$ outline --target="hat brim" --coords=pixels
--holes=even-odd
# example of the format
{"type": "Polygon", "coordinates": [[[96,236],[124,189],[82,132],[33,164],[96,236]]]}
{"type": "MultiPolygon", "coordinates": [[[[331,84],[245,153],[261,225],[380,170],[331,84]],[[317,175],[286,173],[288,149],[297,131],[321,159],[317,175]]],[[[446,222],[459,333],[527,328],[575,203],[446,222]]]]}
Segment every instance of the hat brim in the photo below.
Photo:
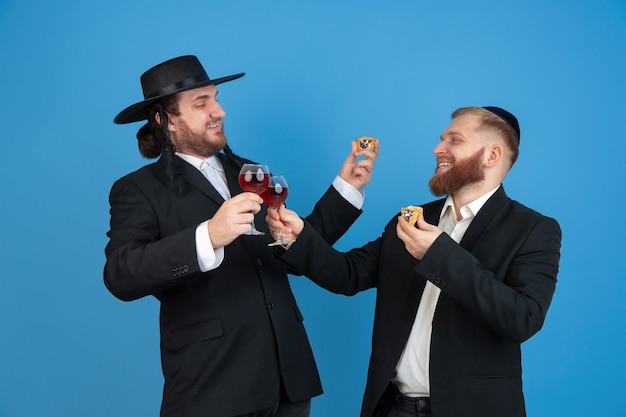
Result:
{"type": "MultiPolygon", "coordinates": [[[[155,96],[129,106],[123,110],[114,118],[113,122],[116,124],[124,124],[146,120],[149,116],[149,110],[150,106],[165,96],[155,96]]],[[[169,95],[177,93],[210,85],[216,85],[237,79],[245,75],[245,73],[240,73],[231,75],[215,79],[203,81],[193,85],[184,87],[170,93],[169,95]]]]}

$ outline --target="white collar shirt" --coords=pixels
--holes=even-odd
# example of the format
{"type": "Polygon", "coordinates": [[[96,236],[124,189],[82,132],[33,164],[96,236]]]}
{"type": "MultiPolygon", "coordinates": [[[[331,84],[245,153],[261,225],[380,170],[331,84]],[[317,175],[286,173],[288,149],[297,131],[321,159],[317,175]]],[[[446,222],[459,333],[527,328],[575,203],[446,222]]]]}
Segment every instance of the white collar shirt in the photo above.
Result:
{"type": "MultiPolygon", "coordinates": [[[[430,349],[433,317],[441,290],[429,281],[427,281],[418,308],[410,335],[396,368],[396,372],[392,381],[404,395],[415,397],[430,397],[430,377],[429,373],[430,359],[430,349]]],[[[439,228],[450,236],[455,242],[459,243],[478,212],[489,198],[495,193],[498,187],[468,204],[460,208],[461,219],[457,220],[452,196],[447,197],[440,215],[439,228]]]]}
{"type": "Polygon", "coordinates": [[[209,181],[211,184],[225,200],[231,197],[227,184],[225,173],[222,164],[217,156],[211,156],[205,159],[203,159],[193,156],[180,153],[177,153],[177,155],[200,171],[209,181]]]}
{"type": "MultiPolygon", "coordinates": [[[[224,247],[214,248],[212,244],[208,230],[208,219],[197,226],[195,235],[197,260],[201,271],[206,272],[214,269],[220,266],[224,258],[224,247]]],[[[190,155],[179,153],[175,154],[193,166],[201,172],[225,200],[231,198],[223,168],[217,156],[212,156],[204,160],[190,155]]]]}

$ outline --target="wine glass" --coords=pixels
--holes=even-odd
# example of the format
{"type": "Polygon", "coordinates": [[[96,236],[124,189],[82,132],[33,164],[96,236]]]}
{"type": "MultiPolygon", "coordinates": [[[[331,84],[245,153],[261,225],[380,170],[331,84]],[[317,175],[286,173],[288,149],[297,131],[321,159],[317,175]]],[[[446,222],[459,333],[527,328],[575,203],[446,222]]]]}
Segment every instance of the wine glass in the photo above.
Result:
{"type": "MultiPolygon", "coordinates": [[[[261,195],[265,204],[275,210],[277,210],[286,199],[288,194],[288,184],[283,176],[272,176],[268,185],[261,195]]],[[[281,232],[275,242],[268,244],[268,246],[284,245],[289,242],[281,232]]]]}
{"type": "MultiPolygon", "coordinates": [[[[240,185],[244,191],[251,192],[261,195],[268,185],[270,178],[270,173],[267,165],[257,164],[244,164],[240,171],[238,179],[240,185]]],[[[256,230],[253,219],[251,226],[251,230],[245,234],[249,235],[263,235],[266,233],[256,230]]]]}
{"type": "Polygon", "coordinates": [[[271,176],[268,185],[262,193],[260,194],[265,204],[275,209],[278,209],[282,203],[286,200],[288,192],[288,184],[283,176],[271,176]]]}

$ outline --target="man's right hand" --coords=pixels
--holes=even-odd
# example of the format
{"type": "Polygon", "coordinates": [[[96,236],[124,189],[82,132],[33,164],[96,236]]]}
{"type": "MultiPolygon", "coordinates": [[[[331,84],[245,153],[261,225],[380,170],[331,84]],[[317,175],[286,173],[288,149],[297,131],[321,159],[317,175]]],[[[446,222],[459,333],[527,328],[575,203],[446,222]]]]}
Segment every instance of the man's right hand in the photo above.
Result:
{"type": "Polygon", "coordinates": [[[251,225],[254,219],[254,214],[258,213],[261,209],[262,199],[259,195],[248,192],[244,192],[233,197],[225,201],[208,223],[208,231],[212,244],[214,248],[223,247],[229,244],[239,236],[251,231],[251,225]]]}

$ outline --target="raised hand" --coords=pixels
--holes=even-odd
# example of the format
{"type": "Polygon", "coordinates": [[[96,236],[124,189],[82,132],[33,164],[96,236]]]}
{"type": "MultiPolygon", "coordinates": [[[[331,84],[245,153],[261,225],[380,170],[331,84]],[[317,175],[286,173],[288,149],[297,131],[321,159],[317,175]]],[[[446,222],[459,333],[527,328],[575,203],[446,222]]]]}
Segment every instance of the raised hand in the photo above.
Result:
{"type": "Polygon", "coordinates": [[[342,165],[339,176],[347,182],[359,190],[360,190],[371,181],[375,161],[379,152],[379,141],[375,138],[373,150],[363,150],[359,148],[356,141],[352,141],[352,148],[350,153],[342,165]],[[364,158],[357,159],[362,156],[364,158]]]}

